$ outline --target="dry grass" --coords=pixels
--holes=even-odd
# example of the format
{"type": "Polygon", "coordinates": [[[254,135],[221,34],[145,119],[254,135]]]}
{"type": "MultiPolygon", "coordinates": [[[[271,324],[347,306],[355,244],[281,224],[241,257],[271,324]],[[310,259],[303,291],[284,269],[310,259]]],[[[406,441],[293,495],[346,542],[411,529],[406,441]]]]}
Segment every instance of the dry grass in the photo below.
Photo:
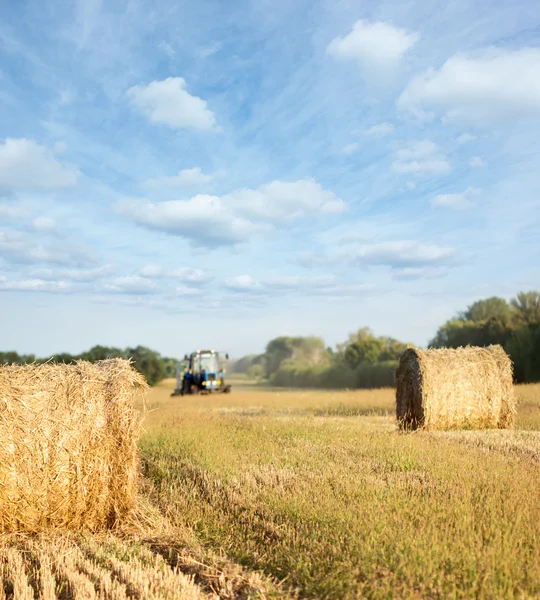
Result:
{"type": "Polygon", "coordinates": [[[80,361],[76,365],[54,364],[0,367],[0,532],[33,532],[58,529],[95,530],[115,525],[133,509],[139,474],[139,463],[137,453],[138,424],[133,405],[134,393],[146,387],[145,380],[125,361],[117,359],[93,364],[80,361]]]}
{"type": "Polygon", "coordinates": [[[490,346],[486,348],[470,347],[454,349],[424,349],[410,348],[402,354],[396,376],[396,412],[398,421],[403,429],[466,429],[513,428],[515,421],[516,405],[513,391],[512,376],[512,363],[501,346],[490,346]]]}
{"type": "Polygon", "coordinates": [[[518,386],[517,430],[501,430],[400,433],[395,422],[395,390],[340,392],[298,392],[242,388],[224,396],[170,397],[173,381],[151,389],[141,446],[146,476],[136,515],[124,523],[122,536],[77,534],[47,537],[4,536],[0,549],[0,563],[4,584],[0,598],[86,599],[167,598],[222,598],[228,600],[254,598],[540,598],[540,415],[527,412],[540,405],[540,386],[518,386]]]}
{"type": "Polygon", "coordinates": [[[3,585],[1,589],[5,597],[12,597],[16,600],[34,599],[37,594],[42,600],[55,600],[61,598],[123,600],[130,598],[153,599],[176,598],[188,600],[216,597],[217,595],[204,593],[200,587],[194,583],[193,578],[172,567],[160,556],[143,547],[132,546],[113,538],[98,541],[89,537],[78,536],[71,538],[47,539],[40,540],[27,539],[9,547],[0,549],[0,564],[3,571],[3,585]]]}
{"type": "MultiPolygon", "coordinates": [[[[147,476],[153,483],[152,497],[171,523],[190,527],[203,545],[281,584],[279,594],[284,597],[319,598],[531,598],[540,596],[540,494],[539,433],[491,430],[472,432],[418,432],[404,436],[397,429],[394,412],[394,391],[292,393],[243,388],[227,396],[169,398],[167,385],[153,390],[149,399],[156,410],[149,415],[141,445],[147,476]]],[[[518,396],[529,393],[526,388],[519,388],[518,396]]]]}

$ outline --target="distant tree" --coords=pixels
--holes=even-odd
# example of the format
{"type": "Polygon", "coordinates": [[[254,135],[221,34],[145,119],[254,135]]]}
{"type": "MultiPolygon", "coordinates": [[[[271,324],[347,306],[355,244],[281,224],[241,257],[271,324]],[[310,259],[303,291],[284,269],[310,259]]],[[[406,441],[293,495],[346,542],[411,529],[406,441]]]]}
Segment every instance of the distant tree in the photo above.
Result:
{"type": "Polygon", "coordinates": [[[118,348],[96,345],[86,352],[83,352],[80,356],[81,359],[93,362],[104,360],[112,358],[123,358],[125,354],[125,351],[118,348]]]}
{"type": "Polygon", "coordinates": [[[348,363],[350,367],[354,368],[361,364],[375,364],[379,361],[383,348],[383,344],[381,340],[374,337],[364,339],[354,342],[348,345],[344,354],[346,362],[348,363]]]}
{"type": "Polygon", "coordinates": [[[9,351],[5,352],[0,352],[0,364],[22,364],[22,358],[17,352],[13,351],[9,351]]]}
{"type": "Polygon", "coordinates": [[[266,375],[268,378],[277,371],[284,360],[292,358],[294,351],[294,338],[285,336],[281,336],[272,340],[267,344],[265,352],[265,365],[266,375]]]}
{"type": "Polygon", "coordinates": [[[260,364],[256,364],[251,366],[250,366],[247,371],[248,378],[252,380],[260,380],[264,378],[265,376],[265,371],[264,367],[260,364]]]}
{"type": "Polygon", "coordinates": [[[470,305],[466,310],[459,314],[458,319],[464,321],[471,321],[476,323],[485,322],[491,319],[496,319],[500,322],[506,325],[511,323],[513,316],[511,308],[505,299],[498,297],[490,297],[490,298],[479,300],[470,305]]]}
{"type": "Polygon", "coordinates": [[[138,346],[135,348],[127,349],[125,357],[133,359],[133,364],[134,368],[144,375],[149,385],[153,386],[160,381],[165,378],[166,373],[164,364],[159,354],[143,346],[138,346]]]}
{"type": "Polygon", "coordinates": [[[540,323],[540,292],[532,291],[528,292],[521,292],[517,294],[516,298],[511,300],[511,305],[518,322],[526,324],[540,323]]]}

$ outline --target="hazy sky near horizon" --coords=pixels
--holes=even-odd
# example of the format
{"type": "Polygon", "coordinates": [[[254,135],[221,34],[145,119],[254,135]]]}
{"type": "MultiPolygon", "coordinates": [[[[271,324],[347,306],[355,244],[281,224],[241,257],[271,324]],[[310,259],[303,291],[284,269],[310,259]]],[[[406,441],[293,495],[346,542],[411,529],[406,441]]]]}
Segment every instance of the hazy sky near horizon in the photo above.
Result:
{"type": "Polygon", "coordinates": [[[0,279],[1,349],[46,354],[62,351],[79,352],[93,345],[147,345],[167,355],[181,355],[198,347],[216,347],[238,355],[262,351],[268,340],[279,335],[320,335],[332,346],[361,326],[424,346],[440,324],[478,298],[540,288],[540,2],[487,0],[416,1],[252,0],[177,2],[170,0],[21,0],[0,5],[0,279]]]}

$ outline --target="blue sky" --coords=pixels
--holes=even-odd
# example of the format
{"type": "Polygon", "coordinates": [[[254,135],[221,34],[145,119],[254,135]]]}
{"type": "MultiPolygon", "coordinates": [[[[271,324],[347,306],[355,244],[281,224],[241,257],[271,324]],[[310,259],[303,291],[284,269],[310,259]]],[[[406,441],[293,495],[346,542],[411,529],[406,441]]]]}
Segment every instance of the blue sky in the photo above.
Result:
{"type": "Polygon", "coordinates": [[[324,0],[287,2],[280,0],[174,2],[170,0],[17,0],[0,6],[0,313],[2,317],[2,348],[43,355],[61,351],[79,352],[97,343],[123,346],[142,343],[168,355],[182,355],[195,347],[213,346],[238,355],[260,351],[276,335],[321,335],[332,346],[361,326],[424,346],[441,323],[476,299],[540,287],[540,4],[525,1],[373,2],[324,0]]]}

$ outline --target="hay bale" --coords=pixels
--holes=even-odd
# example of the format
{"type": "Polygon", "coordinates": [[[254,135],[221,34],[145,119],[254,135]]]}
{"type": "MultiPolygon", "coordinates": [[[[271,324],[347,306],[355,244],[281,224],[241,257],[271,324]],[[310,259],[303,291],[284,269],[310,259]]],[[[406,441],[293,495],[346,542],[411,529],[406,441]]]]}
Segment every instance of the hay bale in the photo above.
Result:
{"type": "Polygon", "coordinates": [[[513,388],[513,363],[500,345],[495,345],[485,348],[468,346],[456,349],[425,349],[409,348],[401,356],[396,375],[396,416],[401,429],[425,428],[429,429],[488,428],[512,428],[515,422],[516,404],[513,388]]]}
{"type": "Polygon", "coordinates": [[[13,365],[0,367],[0,532],[34,532],[56,529],[65,529],[94,531],[114,526],[133,508],[139,473],[137,442],[140,424],[134,408],[134,395],[147,387],[144,377],[134,370],[128,360],[114,359],[92,364],[81,360],[75,364],[13,365]]]}

